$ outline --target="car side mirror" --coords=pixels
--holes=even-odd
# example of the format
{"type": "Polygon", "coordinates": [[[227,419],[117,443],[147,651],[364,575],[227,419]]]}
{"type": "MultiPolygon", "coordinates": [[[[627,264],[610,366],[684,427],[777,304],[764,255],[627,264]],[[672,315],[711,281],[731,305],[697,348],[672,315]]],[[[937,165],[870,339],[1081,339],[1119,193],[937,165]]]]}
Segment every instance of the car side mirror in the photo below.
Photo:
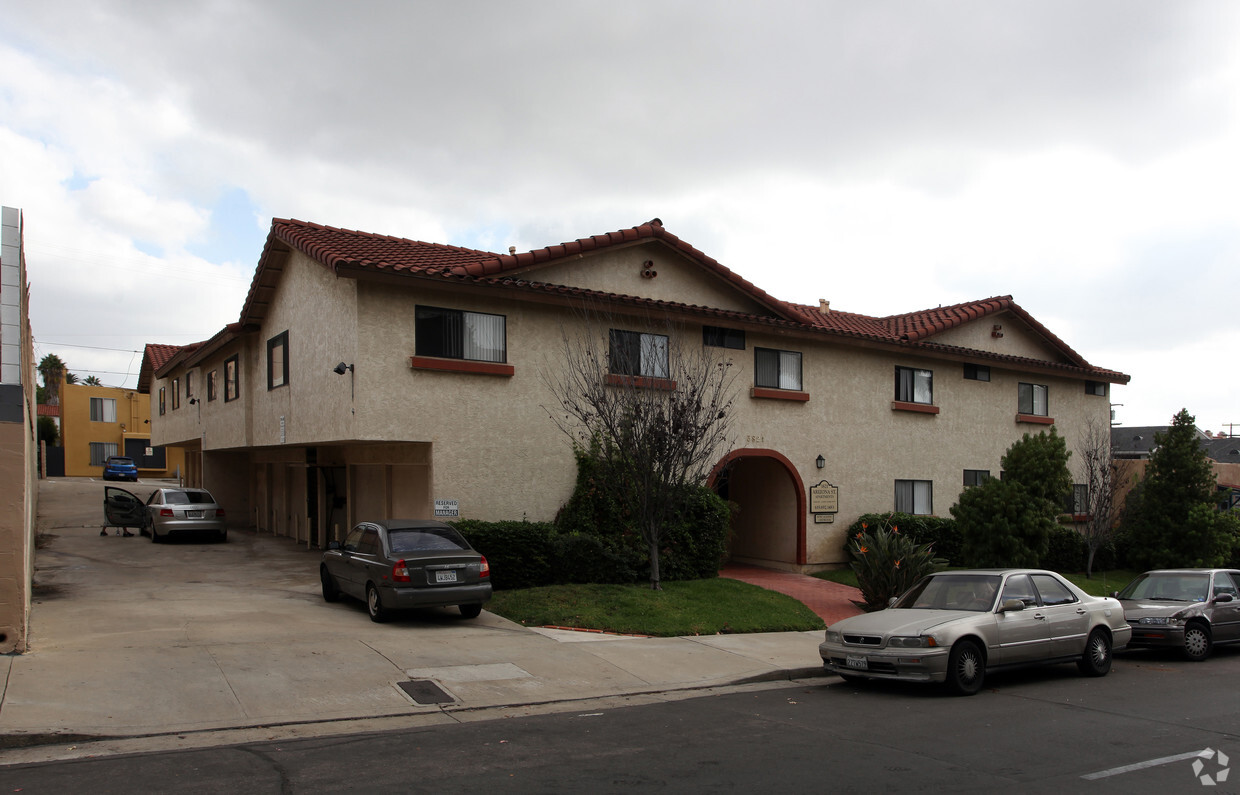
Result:
{"type": "Polygon", "coordinates": [[[1224,592],[1215,595],[1214,600],[1217,603],[1225,603],[1233,601],[1233,597],[1231,593],[1224,592]]]}
{"type": "Polygon", "coordinates": [[[1108,595],[1112,598],[1118,598],[1119,596],[1119,591],[1113,591],[1108,595]]]}
{"type": "Polygon", "coordinates": [[[341,545],[339,541],[333,540],[328,542],[327,546],[327,550],[337,550],[341,549],[341,545]]]}
{"type": "Polygon", "coordinates": [[[899,598],[894,596],[889,598],[886,604],[887,608],[893,607],[899,598]]]}
{"type": "Polygon", "coordinates": [[[1019,599],[1009,599],[1002,602],[998,611],[1002,613],[1008,612],[1023,611],[1025,608],[1025,604],[1023,600],[1019,599]]]}

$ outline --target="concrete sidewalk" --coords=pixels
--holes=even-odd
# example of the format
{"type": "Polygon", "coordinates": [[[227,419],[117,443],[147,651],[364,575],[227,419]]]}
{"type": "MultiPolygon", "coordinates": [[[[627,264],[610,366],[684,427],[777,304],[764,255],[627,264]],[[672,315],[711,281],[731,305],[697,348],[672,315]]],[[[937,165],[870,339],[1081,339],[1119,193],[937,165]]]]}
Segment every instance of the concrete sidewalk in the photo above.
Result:
{"type": "Polygon", "coordinates": [[[38,553],[37,593],[32,610],[32,651],[0,658],[0,764],[128,751],[188,747],[265,738],[327,734],[639,703],[708,693],[717,688],[756,687],[821,676],[820,631],[669,638],[637,638],[522,627],[485,611],[479,619],[465,620],[453,609],[419,611],[386,624],[373,624],[358,602],[323,603],[317,581],[318,554],[285,539],[231,532],[229,544],[153,544],[146,538],[101,537],[96,523],[45,528],[53,537],[38,553]],[[400,685],[408,682],[429,683],[439,690],[411,696],[400,685]]]}

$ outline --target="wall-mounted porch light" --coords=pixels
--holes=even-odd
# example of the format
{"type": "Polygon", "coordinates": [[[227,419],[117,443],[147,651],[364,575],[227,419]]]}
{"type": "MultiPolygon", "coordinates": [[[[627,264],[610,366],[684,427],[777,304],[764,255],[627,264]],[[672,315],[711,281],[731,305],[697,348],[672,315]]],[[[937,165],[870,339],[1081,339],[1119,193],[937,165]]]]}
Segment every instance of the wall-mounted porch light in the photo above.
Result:
{"type": "Polygon", "coordinates": [[[825,458],[821,455],[819,455],[816,460],[816,467],[819,469],[823,469],[825,466],[825,458]]]}

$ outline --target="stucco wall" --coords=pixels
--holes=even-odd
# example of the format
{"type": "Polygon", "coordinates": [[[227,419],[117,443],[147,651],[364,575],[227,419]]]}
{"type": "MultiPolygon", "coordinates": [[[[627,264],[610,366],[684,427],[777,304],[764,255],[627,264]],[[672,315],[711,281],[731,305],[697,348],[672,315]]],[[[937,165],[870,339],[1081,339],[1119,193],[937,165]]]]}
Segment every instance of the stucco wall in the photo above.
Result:
{"type": "MultiPolygon", "coordinates": [[[[150,406],[151,396],[134,390],[112,387],[62,384],[60,401],[62,445],[65,451],[65,475],[76,477],[99,477],[104,467],[90,465],[90,442],[117,444],[117,455],[126,455],[125,444],[127,440],[141,440],[145,446],[156,443],[151,439],[150,406]],[[90,398],[110,399],[115,401],[116,422],[91,421],[90,398]]],[[[140,468],[140,477],[169,477],[184,464],[183,453],[173,448],[166,448],[165,453],[165,466],[161,468],[140,468]]]]}
{"type": "Polygon", "coordinates": [[[1022,319],[1009,312],[1000,312],[986,318],[936,334],[935,342],[1001,354],[1053,361],[1067,361],[1064,357],[1046,343],[1041,337],[1033,332],[1022,319]]]}

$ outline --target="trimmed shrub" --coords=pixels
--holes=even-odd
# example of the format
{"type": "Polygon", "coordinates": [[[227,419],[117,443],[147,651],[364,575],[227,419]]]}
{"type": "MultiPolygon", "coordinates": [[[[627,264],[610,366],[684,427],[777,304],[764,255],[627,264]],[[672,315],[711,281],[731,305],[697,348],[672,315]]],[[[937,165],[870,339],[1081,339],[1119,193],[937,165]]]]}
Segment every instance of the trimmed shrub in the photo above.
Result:
{"type": "MultiPolygon", "coordinates": [[[[1058,525],[1049,532],[1048,548],[1039,565],[1043,568],[1059,572],[1084,572],[1088,554],[1088,545],[1081,533],[1071,526],[1058,525]]],[[[1095,569],[1102,569],[1098,564],[1101,556],[1101,549],[1095,557],[1095,569]]]]}
{"type": "Polygon", "coordinates": [[[516,521],[485,522],[477,520],[460,520],[452,524],[469,542],[472,546],[486,557],[491,568],[492,586],[496,589],[513,589],[535,587],[549,584],[554,580],[557,561],[555,528],[549,523],[522,522],[516,521]]]}

